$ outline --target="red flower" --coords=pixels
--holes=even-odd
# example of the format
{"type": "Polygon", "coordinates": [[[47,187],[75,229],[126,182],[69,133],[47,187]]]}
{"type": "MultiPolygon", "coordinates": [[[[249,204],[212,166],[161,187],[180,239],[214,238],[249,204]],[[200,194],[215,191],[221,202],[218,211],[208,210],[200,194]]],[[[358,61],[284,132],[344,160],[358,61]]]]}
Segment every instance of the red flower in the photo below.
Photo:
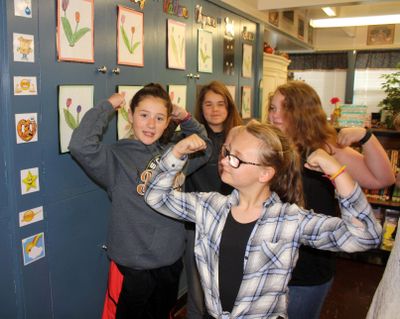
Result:
{"type": "Polygon", "coordinates": [[[339,102],[340,102],[340,98],[336,97],[332,97],[334,98],[331,98],[330,102],[332,103],[330,104],[335,104],[339,102]]]}

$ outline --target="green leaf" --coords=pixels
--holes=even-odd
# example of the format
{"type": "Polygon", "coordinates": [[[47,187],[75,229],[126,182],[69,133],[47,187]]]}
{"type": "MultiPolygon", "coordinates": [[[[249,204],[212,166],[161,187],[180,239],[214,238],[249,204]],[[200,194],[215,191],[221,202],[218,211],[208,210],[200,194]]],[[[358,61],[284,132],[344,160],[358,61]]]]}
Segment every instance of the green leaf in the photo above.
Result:
{"type": "Polygon", "coordinates": [[[69,127],[73,130],[78,126],[73,116],[68,109],[64,109],[64,115],[65,121],[69,127]]]}
{"type": "Polygon", "coordinates": [[[178,51],[174,36],[172,34],[171,37],[170,36],[172,50],[176,60],[177,61],[179,60],[178,51]]]}
{"type": "Polygon", "coordinates": [[[182,39],[180,49],[181,50],[180,55],[181,61],[183,60],[184,52],[184,42],[185,40],[183,36],[182,39]]]}
{"type": "Polygon", "coordinates": [[[139,48],[140,42],[140,41],[138,41],[133,45],[132,50],[132,55],[138,46],[139,48]]]}
{"type": "Polygon", "coordinates": [[[126,108],[120,108],[119,111],[122,116],[124,120],[129,121],[128,116],[128,112],[124,109],[126,108]]]}
{"type": "Polygon", "coordinates": [[[205,63],[210,57],[209,55],[205,55],[207,54],[202,50],[204,49],[200,49],[200,55],[203,63],[205,63]]]}
{"type": "Polygon", "coordinates": [[[86,27],[79,29],[73,36],[73,38],[74,44],[78,42],[85,34],[91,30],[90,28],[86,27]]]}
{"type": "Polygon", "coordinates": [[[123,41],[129,52],[132,54],[132,50],[130,46],[130,42],[126,33],[122,25],[121,24],[120,30],[122,35],[123,41]]]}
{"type": "Polygon", "coordinates": [[[73,34],[71,26],[69,21],[68,18],[64,17],[61,17],[61,20],[64,32],[67,39],[70,45],[73,45],[74,43],[73,38],[73,34]]]}

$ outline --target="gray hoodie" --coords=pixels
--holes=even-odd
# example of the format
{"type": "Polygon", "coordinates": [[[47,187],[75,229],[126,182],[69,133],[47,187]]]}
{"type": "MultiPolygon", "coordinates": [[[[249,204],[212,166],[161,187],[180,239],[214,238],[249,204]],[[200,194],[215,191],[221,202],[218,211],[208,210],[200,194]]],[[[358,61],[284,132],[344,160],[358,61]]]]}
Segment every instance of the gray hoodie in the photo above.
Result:
{"type": "MultiPolygon", "coordinates": [[[[168,146],[162,145],[158,142],[151,145],[146,145],[137,140],[129,139],[122,139],[113,144],[106,144],[101,142],[102,135],[106,128],[110,119],[115,112],[110,103],[106,99],[87,112],[83,118],[78,128],[74,130],[69,147],[72,155],[82,166],[87,174],[107,190],[112,203],[111,214],[108,227],[107,245],[109,257],[117,263],[135,269],[152,269],[170,265],[177,261],[183,255],[185,236],[183,223],[159,214],[146,204],[143,197],[145,184],[149,179],[161,155],[168,146]]],[[[196,133],[207,140],[206,129],[193,118],[181,124],[182,134],[187,136],[196,133]]],[[[191,160],[187,170],[187,174],[207,162],[210,155],[210,146],[204,154],[191,160]]]]}

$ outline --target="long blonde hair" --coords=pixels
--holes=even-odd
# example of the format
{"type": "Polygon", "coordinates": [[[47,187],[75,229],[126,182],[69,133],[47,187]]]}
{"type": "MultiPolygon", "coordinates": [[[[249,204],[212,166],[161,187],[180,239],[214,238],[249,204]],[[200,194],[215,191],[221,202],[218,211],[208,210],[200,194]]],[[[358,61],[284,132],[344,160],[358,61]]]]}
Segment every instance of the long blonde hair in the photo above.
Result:
{"type": "Polygon", "coordinates": [[[275,175],[271,180],[269,185],[271,190],[277,193],[283,202],[295,203],[302,206],[304,204],[300,168],[300,162],[298,154],[288,137],[277,128],[270,124],[265,123],[261,123],[255,120],[252,120],[243,128],[249,133],[261,141],[261,145],[259,155],[259,162],[264,166],[269,166],[275,168],[275,175]]]}
{"type": "Polygon", "coordinates": [[[316,91],[309,85],[301,81],[290,81],[285,84],[278,86],[274,94],[278,92],[284,96],[283,107],[284,116],[288,124],[286,131],[301,154],[305,153],[309,153],[319,148],[329,149],[328,144],[336,145],[336,131],[333,126],[329,124],[326,118],[326,114],[321,105],[321,101],[316,91]]]}

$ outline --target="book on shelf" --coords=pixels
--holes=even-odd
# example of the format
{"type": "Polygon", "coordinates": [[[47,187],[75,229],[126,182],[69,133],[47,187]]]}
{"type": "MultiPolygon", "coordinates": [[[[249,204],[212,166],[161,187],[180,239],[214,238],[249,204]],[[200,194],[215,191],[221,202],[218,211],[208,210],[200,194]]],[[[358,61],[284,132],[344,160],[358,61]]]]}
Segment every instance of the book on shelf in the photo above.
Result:
{"type": "Polygon", "coordinates": [[[384,222],[382,231],[383,237],[382,235],[382,240],[380,248],[384,250],[391,251],[392,248],[395,240],[397,230],[397,226],[399,218],[399,216],[398,211],[394,210],[386,209],[384,222]]]}

